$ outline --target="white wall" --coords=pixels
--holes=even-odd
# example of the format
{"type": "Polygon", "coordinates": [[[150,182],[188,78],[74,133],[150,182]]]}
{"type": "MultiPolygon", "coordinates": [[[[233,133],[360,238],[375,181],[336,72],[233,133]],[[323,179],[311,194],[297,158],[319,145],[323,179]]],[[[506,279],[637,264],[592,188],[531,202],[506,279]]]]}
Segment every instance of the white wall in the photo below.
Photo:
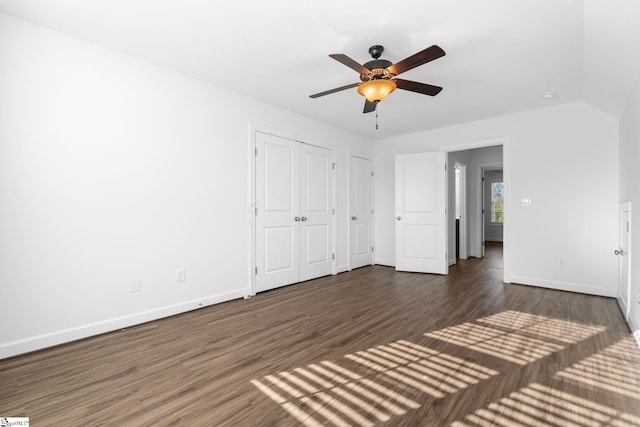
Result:
{"type": "Polygon", "coordinates": [[[504,145],[505,179],[507,196],[505,234],[509,278],[513,282],[601,295],[615,296],[617,287],[617,262],[610,249],[617,247],[618,125],[615,119],[583,102],[575,102],[378,141],[375,146],[376,192],[376,263],[393,264],[395,258],[394,245],[394,155],[400,153],[431,151],[447,147],[454,147],[486,141],[503,141],[504,145]],[[525,197],[532,199],[532,207],[522,207],[519,202],[525,197]],[[563,259],[563,266],[557,266],[559,257],[563,259]]]}
{"type": "Polygon", "coordinates": [[[250,286],[249,207],[250,149],[250,126],[264,126],[337,148],[338,206],[337,268],[348,264],[347,151],[374,154],[369,142],[319,123],[5,15],[0,17],[0,248],[0,297],[3,319],[0,331],[0,358],[246,295],[250,286]],[[131,294],[128,278],[140,276],[143,291],[131,294]],[[176,283],[177,268],[186,268],[186,282],[176,283]]]}
{"type": "Polygon", "coordinates": [[[631,279],[632,285],[630,305],[630,324],[636,335],[636,339],[640,342],[640,230],[640,216],[637,212],[640,212],[640,166],[640,83],[639,81],[634,90],[630,95],[629,102],[620,121],[619,181],[620,185],[619,202],[632,201],[631,260],[631,279]]]}

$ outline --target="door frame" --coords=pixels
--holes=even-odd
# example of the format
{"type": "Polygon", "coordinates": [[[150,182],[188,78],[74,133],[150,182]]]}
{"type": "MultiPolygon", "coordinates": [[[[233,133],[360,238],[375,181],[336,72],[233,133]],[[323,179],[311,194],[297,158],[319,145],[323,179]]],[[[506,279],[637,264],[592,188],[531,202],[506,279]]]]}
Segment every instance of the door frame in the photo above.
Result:
{"type": "MultiPolygon", "coordinates": [[[[488,163],[479,164],[480,182],[481,190],[480,195],[481,199],[480,206],[482,210],[480,217],[481,222],[480,245],[481,243],[480,251],[483,258],[485,254],[486,232],[486,222],[487,210],[491,207],[484,204],[488,200],[486,192],[486,179],[485,174],[488,172],[494,172],[499,170],[503,172],[503,184],[504,182],[504,178],[503,163],[497,162],[490,162],[488,163]]],[[[506,208],[506,200],[504,204],[506,208]]],[[[503,234],[503,241],[504,239],[504,232],[503,234]]]]}
{"type": "MultiPolygon", "coordinates": [[[[348,186],[347,187],[347,210],[348,214],[346,218],[350,219],[352,215],[351,210],[351,157],[355,157],[370,161],[371,163],[371,170],[373,174],[371,178],[370,195],[371,209],[372,207],[370,234],[372,244],[375,249],[375,198],[374,200],[375,191],[375,183],[374,160],[371,156],[347,150],[347,160],[346,170],[348,186]]],[[[351,249],[351,234],[353,225],[352,221],[348,220],[347,235],[348,235],[347,244],[347,264],[346,269],[340,272],[352,270],[351,249]]],[[[375,264],[375,250],[372,253],[371,265],[375,264]]]]}
{"type": "MultiPolygon", "coordinates": [[[[460,171],[459,176],[460,190],[459,194],[460,204],[460,223],[459,230],[460,228],[459,236],[456,235],[454,226],[454,241],[459,238],[460,255],[460,259],[468,259],[469,252],[468,249],[467,222],[467,203],[466,199],[467,195],[467,183],[466,179],[467,171],[467,165],[459,161],[454,161],[454,168],[458,166],[460,171]],[[464,248],[464,254],[461,252],[464,248]]],[[[454,170],[454,225],[455,223],[455,168],[454,170]]],[[[454,257],[453,264],[457,264],[457,257],[454,257]]]]}
{"type": "MultiPolygon", "coordinates": [[[[444,145],[440,147],[440,150],[448,152],[461,151],[500,145],[502,146],[503,158],[502,165],[503,171],[504,193],[504,203],[505,207],[503,228],[504,232],[503,239],[503,283],[511,283],[511,243],[510,220],[510,184],[511,162],[511,146],[510,139],[506,137],[492,139],[475,141],[459,144],[444,145]]],[[[451,233],[447,233],[448,239],[451,233]]],[[[479,168],[477,173],[481,173],[479,168]]]]}
{"type": "Polygon", "coordinates": [[[632,302],[631,293],[631,263],[629,258],[626,258],[627,262],[627,280],[626,289],[622,289],[623,285],[622,280],[623,274],[622,269],[623,265],[622,256],[628,257],[631,253],[631,246],[632,242],[631,238],[632,226],[632,202],[630,201],[620,202],[618,214],[619,224],[618,249],[622,248],[622,212],[628,212],[628,225],[629,229],[628,233],[629,239],[627,243],[627,253],[621,256],[619,254],[618,281],[618,295],[617,300],[625,320],[629,321],[630,311],[632,302]],[[622,297],[626,294],[625,298],[622,297]]]}
{"type": "MultiPolygon", "coordinates": [[[[336,255],[337,235],[337,224],[336,220],[337,214],[337,153],[335,147],[326,143],[310,138],[300,136],[294,133],[273,128],[261,124],[249,123],[248,129],[249,133],[248,144],[249,169],[248,190],[249,197],[247,210],[249,254],[248,255],[250,267],[248,272],[250,286],[244,291],[244,298],[246,299],[256,295],[256,270],[257,266],[256,251],[256,222],[255,218],[257,210],[256,181],[256,134],[258,132],[294,141],[303,144],[311,145],[325,149],[330,150],[333,165],[332,174],[332,190],[333,192],[332,201],[334,212],[332,220],[333,232],[332,253],[336,255]]],[[[332,275],[337,274],[336,268],[337,256],[332,261],[332,275]]]]}

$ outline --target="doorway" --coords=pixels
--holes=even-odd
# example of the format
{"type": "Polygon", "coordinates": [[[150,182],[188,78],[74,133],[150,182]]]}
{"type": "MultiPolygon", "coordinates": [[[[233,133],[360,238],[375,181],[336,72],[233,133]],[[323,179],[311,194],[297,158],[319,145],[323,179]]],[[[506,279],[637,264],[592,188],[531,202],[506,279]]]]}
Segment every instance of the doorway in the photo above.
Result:
{"type": "Polygon", "coordinates": [[[448,178],[448,211],[458,213],[458,207],[461,208],[460,229],[456,232],[456,215],[450,215],[448,221],[448,234],[450,259],[448,264],[453,265],[459,259],[464,259],[464,256],[477,258],[484,257],[485,243],[483,213],[483,184],[482,180],[485,169],[503,170],[503,202],[504,206],[503,231],[503,244],[500,251],[504,274],[504,283],[510,283],[508,212],[509,147],[505,139],[494,140],[453,146],[443,148],[447,152],[448,178]],[[455,245],[459,235],[460,257],[455,257],[455,245]],[[456,188],[456,180],[459,180],[460,188],[456,188]],[[460,168],[456,171],[458,164],[465,167],[460,168]],[[455,201],[459,196],[460,202],[455,201]],[[466,234],[466,243],[464,238],[466,234]]]}
{"type": "Polygon", "coordinates": [[[502,166],[490,166],[482,168],[483,194],[483,209],[483,246],[486,250],[486,242],[503,242],[504,206],[504,186],[502,166]]]}
{"type": "Polygon", "coordinates": [[[469,253],[467,239],[467,232],[468,228],[467,221],[467,169],[466,165],[456,160],[454,168],[454,182],[455,224],[454,233],[455,231],[455,258],[454,263],[459,259],[467,259],[469,253]]]}

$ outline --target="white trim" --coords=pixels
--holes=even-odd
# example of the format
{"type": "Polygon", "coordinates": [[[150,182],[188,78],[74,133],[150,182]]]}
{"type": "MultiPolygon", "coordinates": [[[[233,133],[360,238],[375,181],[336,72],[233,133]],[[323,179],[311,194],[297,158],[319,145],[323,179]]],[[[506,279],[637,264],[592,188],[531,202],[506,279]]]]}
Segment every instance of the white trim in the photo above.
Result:
{"type": "MultiPolygon", "coordinates": [[[[511,272],[511,238],[509,213],[510,193],[510,186],[511,154],[510,139],[506,137],[499,137],[499,138],[456,144],[441,146],[440,149],[447,152],[459,151],[496,146],[502,146],[502,150],[503,158],[502,162],[504,189],[504,201],[505,207],[503,229],[503,283],[509,283],[512,281],[511,272]]],[[[473,253],[468,254],[473,257],[473,253]]]]}
{"type": "Polygon", "coordinates": [[[256,276],[255,272],[257,266],[255,253],[256,251],[256,243],[255,239],[256,229],[255,219],[256,197],[256,154],[256,135],[258,132],[294,141],[303,144],[314,146],[331,151],[332,163],[336,166],[332,171],[333,199],[332,201],[336,214],[332,215],[333,229],[333,242],[332,253],[336,255],[332,261],[332,275],[338,274],[337,261],[338,256],[337,249],[337,222],[338,210],[337,206],[338,202],[337,171],[339,167],[337,157],[337,147],[314,139],[278,129],[265,125],[251,122],[249,125],[249,143],[250,147],[249,154],[250,159],[249,178],[249,245],[249,252],[250,268],[249,273],[251,286],[249,296],[256,295],[256,276]]]}
{"type": "Polygon", "coordinates": [[[505,137],[493,138],[495,139],[482,140],[464,143],[441,146],[440,150],[449,152],[460,151],[464,151],[473,149],[504,145],[509,140],[505,137]]]}
{"type": "Polygon", "coordinates": [[[6,358],[89,337],[129,327],[194,310],[239,298],[248,297],[249,289],[217,294],[176,304],[114,318],[89,324],[26,338],[6,343],[0,345],[0,359],[6,358]]]}
{"type": "Polygon", "coordinates": [[[601,296],[608,297],[616,297],[616,291],[608,288],[600,288],[577,283],[557,281],[521,276],[511,276],[511,283],[516,284],[534,286],[551,289],[565,291],[601,296]]]}
{"type": "Polygon", "coordinates": [[[249,273],[250,293],[251,296],[256,295],[256,276],[255,271],[257,263],[255,255],[255,248],[256,244],[255,239],[256,232],[255,215],[255,210],[257,206],[256,193],[255,173],[256,165],[256,129],[254,125],[250,123],[249,126],[249,156],[250,160],[249,175],[249,211],[248,226],[249,237],[248,235],[250,268],[249,273]]]}
{"type": "MultiPolygon", "coordinates": [[[[460,247],[464,249],[464,254],[460,253],[460,259],[468,259],[469,255],[469,251],[467,227],[468,216],[467,195],[468,190],[467,187],[467,165],[458,161],[454,161],[454,169],[456,165],[460,166],[460,172],[459,176],[460,180],[460,211],[462,218],[460,222],[460,234],[458,238],[460,242],[460,247]]],[[[455,168],[454,170],[454,181],[455,179],[455,168]]],[[[454,210],[455,208],[455,200],[454,202],[454,210]]],[[[454,216],[454,224],[455,222],[455,214],[454,216]]],[[[454,188],[454,194],[455,192],[455,186],[454,188]]]]}
{"type": "Polygon", "coordinates": [[[511,230],[510,226],[511,222],[510,215],[510,204],[511,197],[510,193],[511,183],[511,146],[508,139],[505,139],[502,144],[503,156],[503,177],[504,205],[503,238],[503,283],[510,283],[512,279],[511,274],[511,230]]]}
{"type": "Polygon", "coordinates": [[[347,265],[341,265],[336,267],[336,273],[334,274],[339,274],[345,272],[350,271],[349,266],[347,265]]]}
{"type": "Polygon", "coordinates": [[[392,260],[375,258],[375,263],[376,265],[380,265],[392,267],[395,267],[395,260],[392,260]]]}

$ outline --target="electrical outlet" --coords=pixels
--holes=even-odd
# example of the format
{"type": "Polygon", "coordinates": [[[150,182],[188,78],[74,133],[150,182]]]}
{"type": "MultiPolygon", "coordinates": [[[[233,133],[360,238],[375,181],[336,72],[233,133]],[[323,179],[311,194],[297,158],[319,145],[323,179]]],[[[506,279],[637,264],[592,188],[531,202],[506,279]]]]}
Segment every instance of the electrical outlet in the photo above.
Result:
{"type": "Polygon", "coordinates": [[[186,270],[183,268],[179,268],[181,269],[177,269],[177,280],[178,282],[182,282],[186,280],[186,270]]]}
{"type": "Polygon", "coordinates": [[[129,278],[130,292],[140,292],[141,290],[141,278],[136,276],[137,277],[133,277],[129,278]]]}

